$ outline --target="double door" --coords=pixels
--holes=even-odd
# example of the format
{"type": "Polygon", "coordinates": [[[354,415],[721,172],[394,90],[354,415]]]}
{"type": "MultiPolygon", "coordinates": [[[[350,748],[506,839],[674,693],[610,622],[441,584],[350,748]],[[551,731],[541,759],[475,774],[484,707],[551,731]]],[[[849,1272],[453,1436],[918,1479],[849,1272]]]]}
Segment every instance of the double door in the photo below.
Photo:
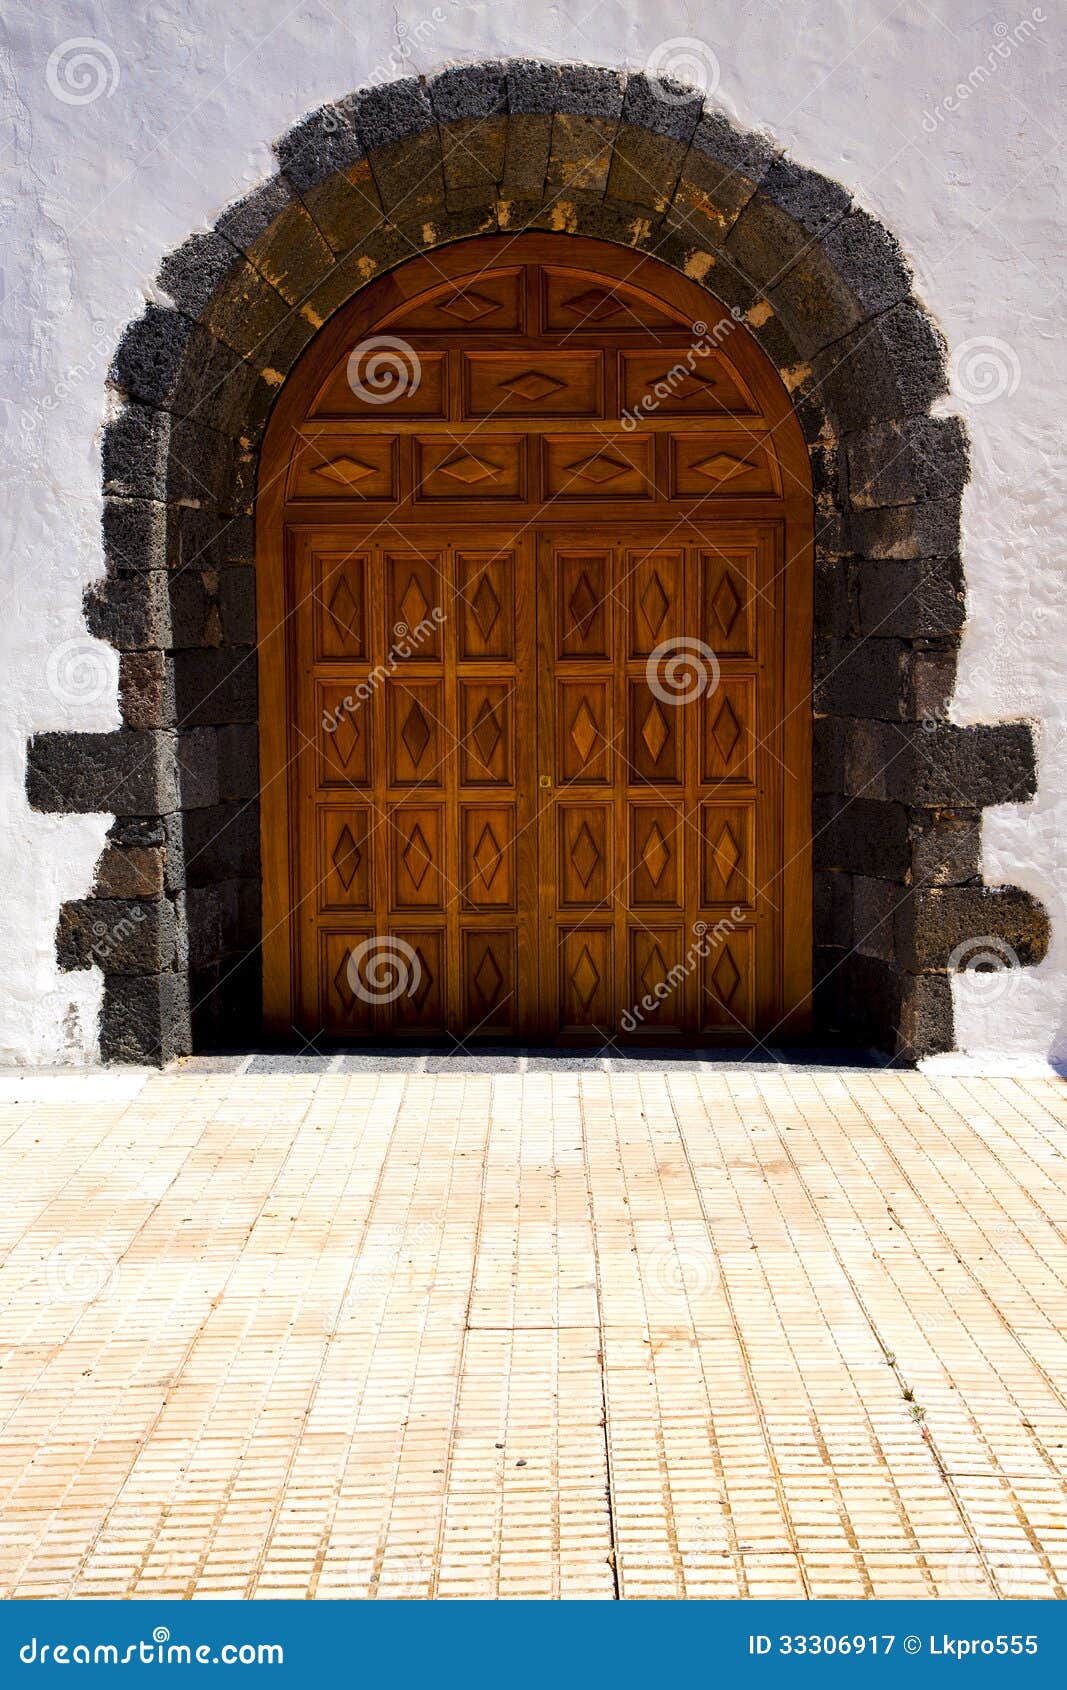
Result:
{"type": "Polygon", "coordinates": [[[789,848],[783,828],[781,573],[784,528],[778,520],[690,525],[685,522],[524,526],[496,523],[289,527],[285,537],[294,670],[292,731],[294,1006],[304,1030],[340,1037],[633,1043],[740,1039],[773,1029],[783,1012],[783,966],[789,926],[782,891],[789,848]]]}

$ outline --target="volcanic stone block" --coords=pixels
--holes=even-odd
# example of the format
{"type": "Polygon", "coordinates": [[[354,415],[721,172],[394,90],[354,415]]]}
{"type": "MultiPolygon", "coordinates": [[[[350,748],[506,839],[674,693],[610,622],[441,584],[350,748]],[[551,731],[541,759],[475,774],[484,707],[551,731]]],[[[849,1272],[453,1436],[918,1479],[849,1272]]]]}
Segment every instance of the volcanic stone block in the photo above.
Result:
{"type": "Polygon", "coordinates": [[[217,729],[219,797],[223,800],[249,800],[257,797],[259,792],[258,771],[258,730],[255,724],[235,724],[217,729]]]}
{"type": "Polygon", "coordinates": [[[166,569],[168,560],[167,533],[167,506],[154,500],[106,497],[103,502],[102,533],[105,554],[110,568],[127,571],[166,569]]]}
{"type": "Polygon", "coordinates": [[[207,359],[210,355],[212,340],[195,324],[181,312],[149,303],[143,316],[128,325],[113,358],[108,378],[128,399],[166,410],[174,407],[181,397],[183,368],[187,372],[192,357],[207,359]]]}
{"type": "Polygon", "coordinates": [[[91,898],[64,903],[57,931],[57,957],[60,968],[67,971],[97,966],[106,974],[152,974],[170,967],[175,954],[175,924],[173,907],[167,899],[141,900],[91,898]]]}
{"type": "Polygon", "coordinates": [[[175,676],[179,725],[185,727],[256,721],[257,702],[256,659],[254,648],[224,648],[216,650],[194,650],[178,652],[175,659],[175,676]]]}
{"type": "Polygon", "coordinates": [[[182,731],[178,736],[176,755],[181,806],[184,811],[212,807],[219,801],[218,733],[215,728],[207,727],[182,731]]]}
{"type": "Polygon", "coordinates": [[[193,234],[179,247],[166,255],[161,264],[158,278],[160,285],[180,310],[195,320],[202,319],[208,305],[233,268],[241,263],[239,252],[214,231],[193,234]]]}
{"type": "Polygon", "coordinates": [[[170,644],[169,574],[162,571],[147,571],[142,573],[114,573],[87,587],[83,596],[83,606],[86,624],[91,633],[121,651],[165,650],[170,644]]]}
{"type": "Polygon", "coordinates": [[[560,97],[560,69],[558,65],[535,60],[515,59],[507,61],[506,70],[508,109],[511,114],[552,114],[560,97]]]}
{"type": "Polygon", "coordinates": [[[919,975],[905,974],[901,976],[903,987],[899,1011],[895,1047],[898,1054],[908,1060],[917,1060],[922,1057],[952,1050],[955,1042],[952,995],[949,977],[943,973],[927,973],[919,975]]]}
{"type": "Polygon", "coordinates": [[[546,175],[546,193],[551,200],[579,193],[602,197],[607,185],[617,124],[614,118],[593,118],[558,110],[553,119],[551,149],[546,175]]]}
{"type": "Polygon", "coordinates": [[[104,493],[127,499],[165,500],[167,496],[167,463],[170,441],[171,419],[168,413],[139,404],[129,404],[105,426],[103,437],[102,460],[104,493]]]}
{"type": "Polygon", "coordinates": [[[282,177],[276,177],[257,192],[228,211],[216,227],[237,247],[280,295],[292,305],[299,305],[310,291],[332,267],[335,256],[302,202],[290,189],[282,177]]]}
{"type": "Polygon", "coordinates": [[[969,476],[969,456],[963,423],[957,418],[916,417],[900,422],[883,423],[848,437],[847,448],[850,500],[856,510],[912,504],[931,499],[958,498],[969,476]]]}
{"type": "Polygon", "coordinates": [[[903,895],[901,886],[889,880],[855,875],[852,880],[854,904],[853,917],[853,944],[860,953],[891,963],[895,960],[894,935],[895,908],[903,895]]]}
{"type": "Polygon", "coordinates": [[[685,141],[658,134],[623,122],[616,133],[606,191],[610,198],[662,212],[670,205],[688,149],[685,141]]]}
{"type": "Polygon", "coordinates": [[[1040,903],[1028,893],[1018,888],[951,887],[915,890],[897,912],[896,948],[903,965],[916,972],[955,965],[979,969],[1040,963],[1047,953],[1049,934],[1048,915],[1040,903]]]}
{"type": "Polygon", "coordinates": [[[172,735],[153,731],[122,730],[109,733],[46,733],[33,736],[28,747],[27,790],[31,808],[50,813],[111,813],[117,815],[143,816],[175,809],[177,792],[172,735]]]}
{"type": "Polygon", "coordinates": [[[185,813],[184,821],[185,878],[189,887],[209,885],[227,879],[259,876],[259,837],[257,817],[247,803],[229,803],[185,813]]]}
{"type": "Polygon", "coordinates": [[[248,260],[238,257],[204,305],[203,320],[211,333],[244,356],[253,356],[261,342],[284,322],[290,309],[289,304],[248,260]]]}
{"type": "Polygon", "coordinates": [[[849,519],[854,551],[861,557],[893,559],[902,561],[924,558],[958,558],[961,547],[961,518],[959,497],[935,499],[891,508],[853,511],[849,519]]]}
{"type": "Polygon", "coordinates": [[[816,796],[813,807],[814,827],[814,864],[819,869],[844,871],[859,875],[903,882],[910,865],[907,809],[903,805],[861,798],[840,798],[836,796],[816,796]]]}
{"type": "Polygon", "coordinates": [[[504,65],[500,62],[486,62],[481,64],[450,67],[431,80],[426,90],[437,123],[444,124],[467,120],[490,119],[506,115],[508,108],[507,81],[504,65]]]}
{"type": "Polygon", "coordinates": [[[101,1055],[105,1061],[162,1064],[192,1050],[187,981],[182,974],[169,972],[148,976],[109,976],[105,984],[99,1035],[101,1055]]]}
{"type": "Polygon", "coordinates": [[[993,804],[1027,801],[1036,791],[1036,772],[1032,729],[1025,723],[961,727],[947,722],[908,726],[906,754],[887,761],[885,786],[890,797],[899,797],[915,807],[971,806],[980,808],[993,804]]]}
{"type": "Polygon", "coordinates": [[[904,639],[958,634],[964,624],[965,607],[961,566],[958,559],[918,559],[900,562],[863,560],[853,565],[858,592],[859,630],[864,635],[894,636],[904,639]]]}
{"type": "Polygon", "coordinates": [[[363,159],[363,148],[358,136],[338,105],[323,105],[274,143],[274,149],[286,178],[301,195],[363,159]]]}
{"type": "Polygon", "coordinates": [[[901,419],[922,415],[947,389],[945,346],[928,316],[913,302],[904,302],[848,333],[812,359],[821,395],[842,434],[863,429],[873,421],[901,419]]]}
{"type": "Polygon", "coordinates": [[[126,845],[108,844],[97,862],[94,881],[94,895],[96,899],[154,900],[162,897],[164,886],[164,854],[161,845],[130,844],[126,845]]]}
{"type": "Polygon", "coordinates": [[[981,812],[976,808],[916,812],[912,822],[911,839],[913,881],[917,885],[952,885],[981,881],[981,812]]]}
{"type": "Polygon", "coordinates": [[[172,660],[160,650],[121,654],[119,668],[119,702],[123,720],[127,728],[140,729],[164,728],[173,724],[175,717],[175,699],[172,660]]]}

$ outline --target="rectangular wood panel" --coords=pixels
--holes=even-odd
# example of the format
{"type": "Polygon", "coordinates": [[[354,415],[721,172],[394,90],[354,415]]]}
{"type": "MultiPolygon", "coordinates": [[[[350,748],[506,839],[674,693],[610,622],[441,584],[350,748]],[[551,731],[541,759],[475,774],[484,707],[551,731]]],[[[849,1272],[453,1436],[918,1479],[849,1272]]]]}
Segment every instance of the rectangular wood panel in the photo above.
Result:
{"type": "Polygon", "coordinates": [[[600,417],[603,412],[603,353],[592,351],[571,350],[558,352],[539,352],[533,359],[528,353],[471,351],[463,356],[464,415],[473,419],[514,416],[531,417],[600,417]]]}

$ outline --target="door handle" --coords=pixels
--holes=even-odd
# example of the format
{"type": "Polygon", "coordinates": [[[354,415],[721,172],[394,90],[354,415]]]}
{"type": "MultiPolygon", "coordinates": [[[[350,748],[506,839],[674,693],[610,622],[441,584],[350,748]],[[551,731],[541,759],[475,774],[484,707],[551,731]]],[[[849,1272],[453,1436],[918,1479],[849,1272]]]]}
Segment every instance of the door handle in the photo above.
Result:
{"type": "Polygon", "coordinates": [[[550,790],[552,786],[552,777],[548,774],[541,774],[539,777],[539,785],[542,790],[550,790]]]}

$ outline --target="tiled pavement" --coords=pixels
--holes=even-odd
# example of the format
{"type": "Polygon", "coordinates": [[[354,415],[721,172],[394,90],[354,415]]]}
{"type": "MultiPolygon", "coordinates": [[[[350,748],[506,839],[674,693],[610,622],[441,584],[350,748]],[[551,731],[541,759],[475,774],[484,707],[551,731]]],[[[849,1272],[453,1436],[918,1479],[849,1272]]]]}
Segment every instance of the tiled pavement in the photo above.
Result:
{"type": "Polygon", "coordinates": [[[1067,1092],[1054,1080],[982,1080],[820,1066],[637,1064],[551,1071],[526,1061],[467,1071],[226,1072],[207,1064],[146,1077],[124,1097],[85,1086],[0,1108],[0,1425],[0,1593],[18,1596],[1063,1596],[1067,1573],[1067,1092]]]}

